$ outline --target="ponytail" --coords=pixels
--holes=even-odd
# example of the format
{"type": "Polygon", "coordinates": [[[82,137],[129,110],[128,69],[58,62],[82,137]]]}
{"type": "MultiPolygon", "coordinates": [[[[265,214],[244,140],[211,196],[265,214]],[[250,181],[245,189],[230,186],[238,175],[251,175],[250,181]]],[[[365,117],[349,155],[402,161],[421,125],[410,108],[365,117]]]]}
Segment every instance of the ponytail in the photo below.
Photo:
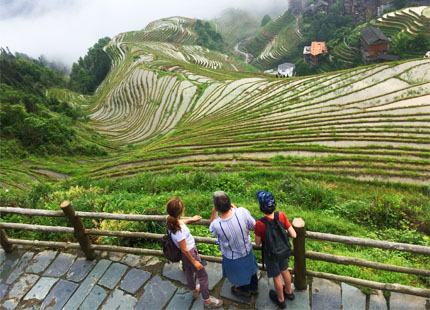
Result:
{"type": "Polygon", "coordinates": [[[173,233],[176,233],[177,231],[181,231],[181,228],[179,223],[179,219],[180,217],[183,213],[184,209],[184,205],[182,201],[182,200],[177,197],[173,197],[175,198],[170,199],[166,205],[166,208],[168,215],[167,219],[166,224],[167,229],[173,233]]]}

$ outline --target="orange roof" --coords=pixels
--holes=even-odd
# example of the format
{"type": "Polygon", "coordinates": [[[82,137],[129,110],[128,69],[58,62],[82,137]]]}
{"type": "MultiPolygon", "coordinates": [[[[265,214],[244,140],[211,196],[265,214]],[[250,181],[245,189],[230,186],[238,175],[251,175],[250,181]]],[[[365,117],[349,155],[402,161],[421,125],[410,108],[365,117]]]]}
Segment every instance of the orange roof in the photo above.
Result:
{"type": "Polygon", "coordinates": [[[320,54],[324,54],[327,53],[327,49],[325,43],[326,42],[319,42],[313,41],[311,44],[311,49],[310,51],[311,55],[316,56],[320,54]]]}

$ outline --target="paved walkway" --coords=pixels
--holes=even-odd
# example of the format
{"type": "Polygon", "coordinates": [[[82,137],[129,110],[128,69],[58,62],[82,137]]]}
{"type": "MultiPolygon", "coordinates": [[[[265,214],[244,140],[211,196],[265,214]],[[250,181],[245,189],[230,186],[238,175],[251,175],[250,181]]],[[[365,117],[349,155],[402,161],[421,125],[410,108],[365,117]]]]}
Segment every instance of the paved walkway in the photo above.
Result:
{"type": "MultiPolygon", "coordinates": [[[[42,309],[123,310],[164,309],[168,310],[203,309],[203,302],[201,295],[195,301],[187,288],[185,277],[180,264],[167,264],[155,257],[115,253],[100,253],[96,260],[88,261],[77,252],[69,252],[45,251],[21,248],[7,255],[0,249],[0,309],[42,309]]],[[[308,291],[295,292],[296,300],[287,302],[287,309],[307,309],[311,310],[346,309],[374,310],[385,309],[426,310],[430,309],[430,301],[422,297],[393,293],[386,299],[380,290],[371,295],[365,295],[359,289],[344,283],[338,283],[322,279],[315,278],[310,282],[308,291]]],[[[268,297],[268,290],[273,287],[273,282],[268,280],[264,271],[259,273],[259,295],[251,298],[237,297],[231,294],[231,285],[228,280],[221,277],[221,265],[216,263],[208,263],[206,269],[209,275],[211,294],[224,299],[224,309],[277,309],[268,297]]]]}

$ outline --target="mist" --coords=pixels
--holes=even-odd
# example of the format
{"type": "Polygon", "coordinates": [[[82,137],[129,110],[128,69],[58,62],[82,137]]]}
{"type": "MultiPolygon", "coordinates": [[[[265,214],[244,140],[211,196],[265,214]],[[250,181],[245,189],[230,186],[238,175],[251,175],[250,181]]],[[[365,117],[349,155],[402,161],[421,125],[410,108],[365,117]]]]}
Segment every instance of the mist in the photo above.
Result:
{"type": "Polygon", "coordinates": [[[229,8],[237,8],[251,11],[261,16],[268,14],[274,17],[283,13],[288,8],[288,0],[186,0],[182,1],[172,0],[159,0],[151,2],[136,0],[125,0],[121,1],[111,0],[0,0],[0,46],[9,48],[12,53],[17,52],[24,53],[34,58],[44,55],[51,61],[62,62],[68,67],[86,54],[88,49],[96,43],[102,37],[113,37],[122,32],[142,29],[150,22],[160,18],[172,16],[181,16],[208,20],[220,15],[223,10],[229,8]]]}

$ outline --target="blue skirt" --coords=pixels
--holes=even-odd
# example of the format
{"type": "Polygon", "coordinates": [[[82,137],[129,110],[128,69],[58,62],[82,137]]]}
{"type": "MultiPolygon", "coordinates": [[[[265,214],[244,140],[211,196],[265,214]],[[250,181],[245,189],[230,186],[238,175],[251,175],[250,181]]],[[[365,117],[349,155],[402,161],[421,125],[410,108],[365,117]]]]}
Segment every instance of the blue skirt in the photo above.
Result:
{"type": "Polygon", "coordinates": [[[230,282],[234,285],[241,286],[250,284],[252,276],[258,271],[258,267],[253,251],[251,250],[250,254],[242,258],[236,259],[229,259],[223,256],[222,266],[223,272],[223,277],[227,277],[230,282]]]}

